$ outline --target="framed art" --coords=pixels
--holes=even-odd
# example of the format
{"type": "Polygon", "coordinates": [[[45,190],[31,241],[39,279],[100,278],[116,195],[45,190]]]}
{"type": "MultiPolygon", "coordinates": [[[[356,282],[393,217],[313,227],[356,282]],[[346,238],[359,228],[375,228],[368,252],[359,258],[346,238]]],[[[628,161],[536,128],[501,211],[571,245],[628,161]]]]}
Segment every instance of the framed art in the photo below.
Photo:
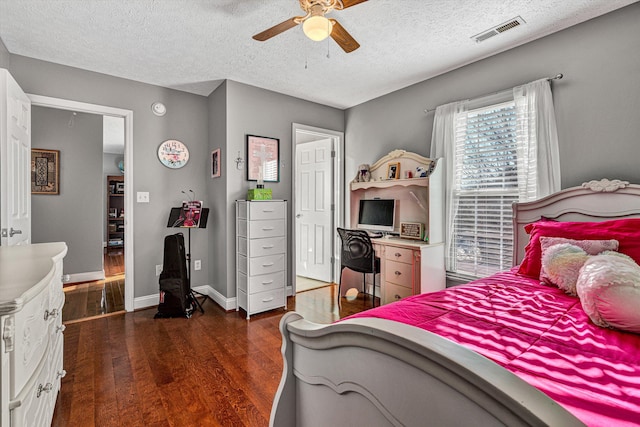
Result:
{"type": "Polygon", "coordinates": [[[261,180],[265,182],[279,182],[279,139],[252,135],[246,135],[247,154],[246,158],[247,168],[247,180],[252,181],[256,181],[261,180]]]}
{"type": "Polygon", "coordinates": [[[213,178],[220,177],[221,175],[221,158],[220,160],[221,150],[219,149],[215,149],[217,150],[212,151],[211,158],[211,177],[213,178]]]}
{"type": "Polygon", "coordinates": [[[59,195],[59,150],[37,149],[31,149],[31,193],[36,194],[59,195]]]}
{"type": "Polygon", "coordinates": [[[398,162],[394,163],[389,163],[388,166],[387,179],[399,179],[400,175],[400,164],[401,163],[398,162]]]}

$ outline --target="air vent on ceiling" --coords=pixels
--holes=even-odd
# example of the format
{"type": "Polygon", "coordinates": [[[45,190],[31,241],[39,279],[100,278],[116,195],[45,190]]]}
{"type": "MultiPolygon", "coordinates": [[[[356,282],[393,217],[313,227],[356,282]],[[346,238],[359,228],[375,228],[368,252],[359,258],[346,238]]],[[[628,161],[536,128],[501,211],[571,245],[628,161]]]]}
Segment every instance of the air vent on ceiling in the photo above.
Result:
{"type": "Polygon", "coordinates": [[[522,17],[518,16],[510,20],[483,32],[471,37],[473,39],[478,43],[504,32],[517,27],[521,25],[526,23],[522,17]]]}

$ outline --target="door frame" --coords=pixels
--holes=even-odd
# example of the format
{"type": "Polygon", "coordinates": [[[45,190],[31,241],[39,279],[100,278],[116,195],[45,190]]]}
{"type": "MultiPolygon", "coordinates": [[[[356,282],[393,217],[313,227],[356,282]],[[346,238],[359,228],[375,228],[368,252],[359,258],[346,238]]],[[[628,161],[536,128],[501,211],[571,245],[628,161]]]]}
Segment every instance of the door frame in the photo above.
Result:
{"type": "Polygon", "coordinates": [[[124,201],[125,217],[125,278],[124,295],[125,310],[129,312],[134,310],[134,229],[133,214],[134,208],[133,187],[134,180],[133,167],[133,111],[124,109],[75,101],[66,99],[31,94],[27,94],[33,106],[45,107],[87,113],[124,118],[125,141],[124,162],[127,167],[126,179],[128,191],[125,191],[124,201]]]}
{"type": "MultiPolygon", "coordinates": [[[[331,202],[334,207],[333,220],[333,227],[342,227],[344,222],[344,132],[337,131],[295,123],[292,123],[292,221],[293,219],[291,246],[293,255],[292,270],[293,274],[292,295],[296,294],[296,282],[297,252],[296,241],[297,243],[295,216],[296,196],[296,191],[297,145],[305,142],[298,142],[298,134],[313,136],[319,139],[332,139],[335,156],[333,156],[333,179],[332,198],[331,202]]],[[[339,257],[339,245],[336,238],[335,233],[332,233],[332,281],[335,282],[339,272],[339,266],[336,261],[339,257]]]]}

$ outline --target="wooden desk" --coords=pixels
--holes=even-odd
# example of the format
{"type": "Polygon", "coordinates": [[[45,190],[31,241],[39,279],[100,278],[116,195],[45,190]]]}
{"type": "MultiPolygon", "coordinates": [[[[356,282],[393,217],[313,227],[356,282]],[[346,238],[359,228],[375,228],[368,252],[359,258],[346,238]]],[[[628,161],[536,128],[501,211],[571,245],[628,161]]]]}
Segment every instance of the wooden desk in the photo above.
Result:
{"type": "MultiPolygon", "coordinates": [[[[413,295],[445,289],[444,248],[444,243],[432,244],[414,240],[395,238],[379,238],[371,240],[377,255],[381,261],[381,273],[376,279],[376,295],[381,296],[381,304],[386,304],[413,295]]],[[[350,288],[357,288],[360,292],[362,289],[362,274],[345,269],[341,288],[343,295],[350,288]]],[[[371,294],[372,275],[367,275],[366,284],[366,292],[371,294]]]]}

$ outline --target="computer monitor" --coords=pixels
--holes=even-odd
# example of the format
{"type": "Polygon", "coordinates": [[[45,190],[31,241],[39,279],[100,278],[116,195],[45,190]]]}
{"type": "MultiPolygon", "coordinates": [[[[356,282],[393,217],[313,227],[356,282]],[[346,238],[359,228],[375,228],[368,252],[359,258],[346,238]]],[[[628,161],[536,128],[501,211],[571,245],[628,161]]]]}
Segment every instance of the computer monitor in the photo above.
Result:
{"type": "Polygon", "coordinates": [[[367,230],[393,232],[395,225],[395,209],[396,199],[361,199],[359,205],[358,223],[357,228],[367,230]]]}

